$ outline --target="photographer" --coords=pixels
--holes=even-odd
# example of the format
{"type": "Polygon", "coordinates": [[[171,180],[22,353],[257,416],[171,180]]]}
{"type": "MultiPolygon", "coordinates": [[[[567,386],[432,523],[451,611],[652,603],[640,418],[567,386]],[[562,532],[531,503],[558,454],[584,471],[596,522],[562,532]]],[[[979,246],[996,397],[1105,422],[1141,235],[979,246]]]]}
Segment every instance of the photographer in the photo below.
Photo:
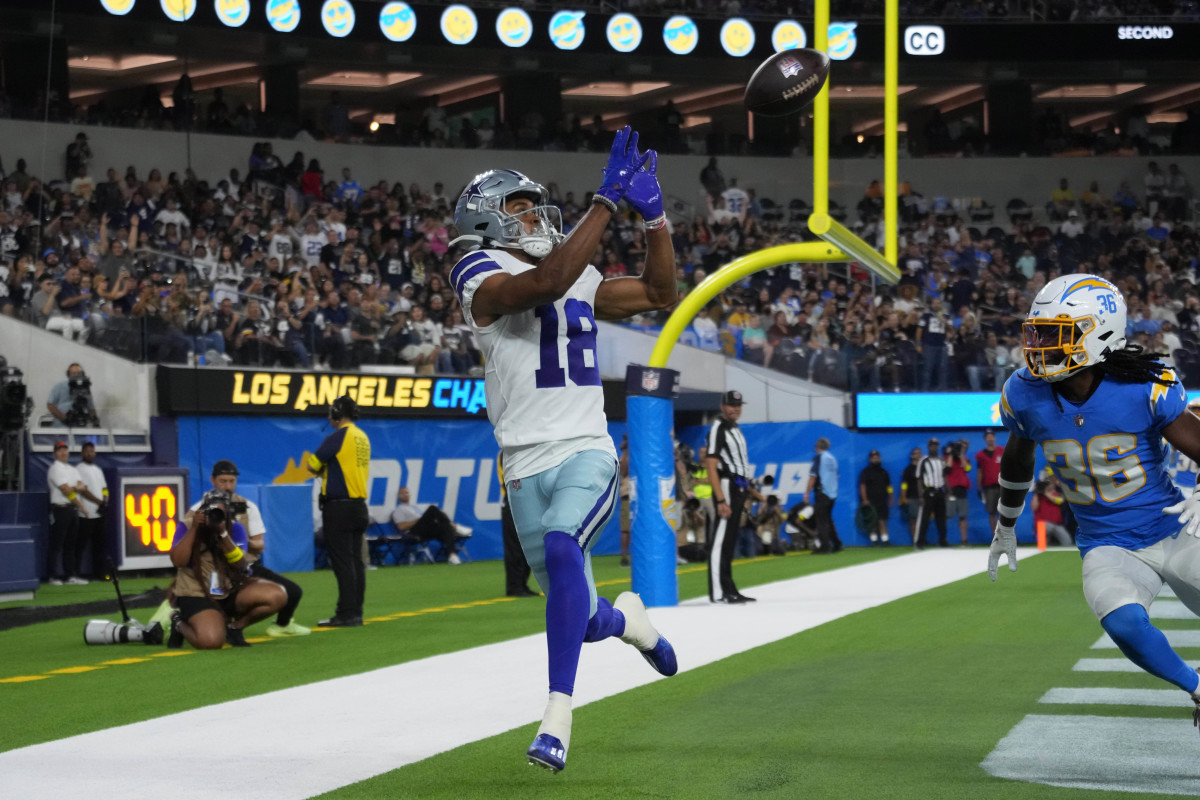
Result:
{"type": "Polygon", "coordinates": [[[78,363],[71,363],[68,368],[65,379],[52,387],[47,404],[47,409],[54,417],[51,427],[98,427],[100,424],[90,389],[91,383],[78,363]]]}
{"type": "Polygon", "coordinates": [[[774,555],[785,555],[787,548],[779,533],[784,521],[783,511],[780,505],[778,496],[772,494],[766,496],[764,502],[760,503],[753,518],[758,538],[766,551],[774,555]]]}
{"type": "Polygon", "coordinates": [[[962,546],[968,545],[968,496],[972,485],[968,474],[972,468],[970,461],[966,456],[969,443],[965,440],[948,443],[943,453],[946,469],[947,511],[946,515],[949,520],[958,519],[962,546]]]}
{"type": "Polygon", "coordinates": [[[1037,482],[1034,488],[1034,494],[1031,504],[1034,517],[1035,529],[1039,522],[1043,523],[1048,539],[1061,546],[1070,547],[1074,545],[1074,540],[1064,523],[1063,511],[1065,499],[1060,490],[1057,476],[1050,472],[1047,478],[1037,482]]]}
{"type": "MultiPolygon", "coordinates": [[[[266,568],[260,560],[264,551],[264,539],[266,532],[260,509],[255,503],[236,493],[239,472],[233,461],[222,459],[214,462],[211,473],[211,481],[214,489],[228,493],[230,500],[229,511],[235,522],[239,523],[245,531],[245,538],[241,538],[234,532],[234,543],[243,549],[247,574],[273,582],[283,587],[287,595],[287,603],[280,609],[276,622],[266,628],[266,634],[274,638],[309,635],[312,630],[296,623],[292,618],[303,595],[303,589],[293,581],[266,568]]],[[[194,513],[200,508],[201,503],[195,503],[183,520],[191,527],[194,513]]]]}
{"type": "Polygon", "coordinates": [[[173,615],[168,648],[179,648],[184,638],[197,649],[220,649],[226,642],[235,647],[250,647],[243,634],[245,628],[279,611],[287,601],[287,594],[281,585],[247,574],[245,552],[235,542],[235,528],[239,537],[245,537],[245,531],[231,513],[232,499],[227,492],[212,490],[204,495],[198,508],[192,515],[192,525],[178,525],[169,556],[177,571],[172,589],[176,597],[177,613],[173,615]]]}

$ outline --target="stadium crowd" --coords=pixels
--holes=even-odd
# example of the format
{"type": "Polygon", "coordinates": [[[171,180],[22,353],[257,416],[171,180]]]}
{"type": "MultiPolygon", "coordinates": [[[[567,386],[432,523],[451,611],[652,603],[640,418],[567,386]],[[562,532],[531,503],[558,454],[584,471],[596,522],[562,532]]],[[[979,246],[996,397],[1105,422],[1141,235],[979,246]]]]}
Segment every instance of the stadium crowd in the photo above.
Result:
{"type": "MultiPolygon", "coordinates": [[[[482,355],[446,278],[459,253],[449,247],[456,187],[380,182],[364,186],[346,169],[328,173],[298,151],[286,166],[267,143],[255,144],[244,174],[237,171],[211,185],[191,173],[107,169],[102,180],[91,177],[91,150],[82,132],[66,151],[64,179],[42,183],[20,159],[0,182],[0,310],[57,333],[135,358],[174,363],[229,363],[343,369],[369,363],[408,364],[423,372],[478,374],[482,355]]],[[[701,347],[850,391],[995,388],[1021,362],[1020,323],[1035,291],[1056,274],[1094,272],[1115,281],[1127,295],[1131,337],[1174,360],[1189,380],[1200,379],[1194,346],[1200,330],[1200,291],[1194,286],[1200,242],[1191,224],[1191,186],[1175,165],[1152,165],[1137,191],[1123,183],[1107,198],[1096,183],[1077,197],[1064,178],[1039,207],[1009,203],[1009,224],[980,228],[978,208],[963,212],[902,185],[902,281],[895,287],[877,285],[858,266],[793,264],[760,273],[727,291],[695,320],[688,341],[701,347]]],[[[802,238],[808,211],[801,200],[776,203],[724,177],[715,157],[699,176],[710,206],[690,219],[673,219],[680,294],[686,294],[714,270],[746,252],[802,238]]],[[[629,215],[619,215],[597,249],[593,262],[607,277],[640,273],[646,254],[645,236],[629,215]]],[[[841,213],[869,241],[881,242],[882,191],[873,182],[856,208],[841,213]]],[[[568,229],[579,221],[591,198],[550,187],[568,229]]],[[[665,320],[665,312],[634,319],[632,324],[652,330],[665,320]]]]}

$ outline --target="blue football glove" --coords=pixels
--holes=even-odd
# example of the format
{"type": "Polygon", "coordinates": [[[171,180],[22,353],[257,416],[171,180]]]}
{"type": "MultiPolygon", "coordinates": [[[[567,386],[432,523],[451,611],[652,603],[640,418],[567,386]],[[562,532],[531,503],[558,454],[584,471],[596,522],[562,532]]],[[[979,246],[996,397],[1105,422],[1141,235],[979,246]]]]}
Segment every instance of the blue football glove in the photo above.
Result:
{"type": "Polygon", "coordinates": [[[624,198],[628,190],[632,176],[640,169],[645,158],[637,149],[638,134],[625,125],[615,136],[608,161],[603,171],[601,187],[595,192],[595,196],[601,199],[615,213],[617,203],[624,198]]]}
{"type": "Polygon", "coordinates": [[[656,177],[657,163],[657,152],[649,149],[646,153],[645,165],[632,176],[629,188],[625,196],[626,202],[638,212],[645,221],[658,220],[664,216],[662,191],[656,177]]]}

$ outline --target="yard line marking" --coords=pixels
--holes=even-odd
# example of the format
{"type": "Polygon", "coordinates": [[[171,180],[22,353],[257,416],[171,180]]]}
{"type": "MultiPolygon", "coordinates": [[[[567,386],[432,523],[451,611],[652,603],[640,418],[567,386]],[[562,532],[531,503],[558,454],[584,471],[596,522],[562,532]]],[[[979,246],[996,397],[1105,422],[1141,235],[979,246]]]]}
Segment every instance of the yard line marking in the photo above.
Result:
{"type": "MultiPolygon", "coordinates": [[[[1169,644],[1174,648],[1200,647],[1200,630],[1163,630],[1162,632],[1166,637],[1169,644]]],[[[1103,634],[1091,647],[1091,649],[1115,649],[1118,647],[1107,634],[1103,634]]]]}
{"type": "MultiPolygon", "coordinates": [[[[1082,672],[1118,672],[1141,673],[1145,671],[1123,657],[1110,659],[1092,658],[1080,659],[1073,667],[1073,671],[1082,672]]],[[[1187,660],[1188,665],[1194,668],[1200,668],[1200,660],[1187,660]]]]}
{"type": "Polygon", "coordinates": [[[1176,719],[1056,715],[1028,715],[1011,730],[981,764],[985,771],[998,778],[1070,788],[1111,791],[1188,795],[1200,795],[1200,779],[1190,767],[1196,760],[1196,743],[1186,712],[1176,719]]]}
{"type": "Polygon", "coordinates": [[[1150,618],[1155,619],[1188,620],[1194,620],[1198,617],[1181,602],[1177,601],[1159,599],[1152,604],[1149,611],[1150,618]]]}
{"type": "Polygon", "coordinates": [[[1178,689],[1130,689],[1108,688],[1060,688],[1049,689],[1038,702],[1046,704],[1081,705],[1125,705],[1181,708],[1190,710],[1193,706],[1186,693],[1178,689]]]}
{"type": "MultiPolygon", "coordinates": [[[[0,753],[0,797],[59,800],[65,797],[113,798],[170,796],[186,785],[189,800],[226,800],[246,793],[245,775],[255,774],[256,794],[265,800],[306,798],[376,776],[445,751],[537,721],[545,702],[545,637],[540,634],[433,657],[0,753]],[[158,752],[163,742],[177,739],[182,730],[191,741],[221,741],[222,769],[214,770],[208,759],[143,759],[134,770],[111,769],[133,753],[158,752]],[[453,686],[452,703],[443,692],[401,693],[400,686],[453,686]],[[229,719],[255,719],[254,726],[229,725],[229,719]]],[[[676,645],[681,670],[694,669],[866,609],[981,574],[984,566],[979,552],[950,550],[908,554],[756,587],[754,606],[712,605],[704,598],[650,611],[655,623],[676,645]]],[[[662,679],[630,648],[616,639],[583,649],[575,708],[662,679]]],[[[521,752],[512,753],[513,763],[520,763],[521,752]]]]}

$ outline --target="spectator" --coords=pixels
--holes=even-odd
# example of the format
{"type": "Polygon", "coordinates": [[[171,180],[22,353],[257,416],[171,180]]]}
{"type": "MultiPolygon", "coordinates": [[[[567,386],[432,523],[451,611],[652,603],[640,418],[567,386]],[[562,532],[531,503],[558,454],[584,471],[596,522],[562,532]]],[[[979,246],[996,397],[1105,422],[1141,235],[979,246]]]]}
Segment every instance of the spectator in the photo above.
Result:
{"type": "Polygon", "coordinates": [[[699,179],[702,186],[714,203],[726,189],[726,182],[718,166],[716,157],[711,157],[701,173],[699,179]]]}
{"type": "Polygon", "coordinates": [[[1051,192],[1048,210],[1052,219],[1059,220],[1065,219],[1070,211],[1075,209],[1075,195],[1069,187],[1068,178],[1061,178],[1058,187],[1051,192]]]}
{"type": "Polygon", "coordinates": [[[948,368],[946,348],[947,333],[951,327],[950,319],[943,310],[941,298],[936,296],[930,299],[929,311],[921,315],[916,338],[916,347],[922,358],[921,391],[935,390],[942,391],[947,390],[948,368]]]}
{"type": "Polygon", "coordinates": [[[398,502],[391,516],[392,523],[396,530],[408,538],[421,542],[438,541],[449,565],[458,565],[462,563],[458,550],[457,542],[464,531],[461,526],[455,525],[444,512],[434,504],[425,504],[423,509],[412,503],[409,488],[403,485],[399,490],[397,497],[398,502]]]}

